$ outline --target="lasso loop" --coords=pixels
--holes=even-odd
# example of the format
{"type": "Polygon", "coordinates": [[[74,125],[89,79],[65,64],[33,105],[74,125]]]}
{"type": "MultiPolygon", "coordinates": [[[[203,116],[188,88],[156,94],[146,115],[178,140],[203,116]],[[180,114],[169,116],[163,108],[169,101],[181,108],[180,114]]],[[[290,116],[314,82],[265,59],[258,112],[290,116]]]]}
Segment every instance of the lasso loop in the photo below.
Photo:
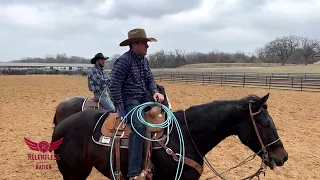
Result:
{"type": "MultiPolygon", "coordinates": [[[[176,173],[175,180],[179,180],[181,177],[183,169],[184,164],[185,150],[184,141],[181,129],[179,125],[178,121],[171,110],[167,107],[157,102],[147,102],[137,106],[127,113],[127,115],[123,118],[121,122],[117,128],[115,133],[114,134],[112,141],[110,156],[110,166],[113,178],[114,179],[116,179],[113,170],[112,161],[113,163],[112,157],[114,146],[115,137],[118,131],[118,130],[121,126],[126,120],[128,115],[131,114],[131,118],[130,120],[132,126],[132,122],[133,118],[133,114],[136,114],[137,117],[140,122],[146,126],[153,128],[168,128],[171,124],[173,128],[173,122],[175,125],[179,138],[179,154],[180,154],[176,173]],[[167,116],[166,120],[162,123],[160,124],[156,124],[148,123],[143,117],[142,113],[144,113],[144,109],[149,106],[161,106],[164,110],[166,112],[167,116]]],[[[166,137],[159,139],[152,139],[148,138],[136,131],[136,130],[133,125],[132,128],[138,135],[146,140],[153,141],[160,141],[164,139],[166,137]]],[[[170,135],[171,131],[167,133],[170,135]]]]}

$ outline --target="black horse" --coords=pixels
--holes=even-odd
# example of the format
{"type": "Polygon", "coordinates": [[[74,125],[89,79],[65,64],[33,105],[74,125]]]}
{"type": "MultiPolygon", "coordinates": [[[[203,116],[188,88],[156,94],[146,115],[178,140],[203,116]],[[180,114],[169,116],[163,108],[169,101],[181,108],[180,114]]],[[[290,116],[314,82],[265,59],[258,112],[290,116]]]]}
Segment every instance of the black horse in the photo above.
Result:
{"type": "MultiPolygon", "coordinates": [[[[181,110],[174,112],[182,131],[185,145],[185,157],[189,158],[203,166],[203,157],[219,143],[227,137],[233,135],[237,135],[242,143],[263,158],[262,146],[266,146],[267,155],[264,163],[272,169],[276,166],[283,166],[288,159],[288,155],[279,137],[272,119],[267,110],[266,102],[270,94],[268,94],[261,98],[257,96],[251,95],[238,100],[216,101],[209,103],[193,106],[185,110],[181,110]],[[259,139],[261,136],[261,144],[259,139]]],[[[67,118],[56,126],[52,136],[52,142],[58,140],[63,137],[63,141],[59,148],[55,150],[55,154],[59,154],[60,158],[57,162],[59,170],[65,180],[77,179],[78,180],[87,178],[94,167],[105,176],[110,178],[110,170],[109,159],[110,147],[98,145],[92,139],[93,130],[100,117],[105,118],[109,115],[99,111],[87,110],[72,115],[67,118]]],[[[153,180],[169,180],[174,179],[178,163],[161,148],[152,151],[152,161],[154,165],[153,180]]],[[[184,164],[183,173],[180,179],[187,180],[192,180],[199,179],[200,175],[197,170],[190,166],[184,164]]],[[[173,127],[167,147],[171,148],[175,153],[179,152],[179,141],[176,128],[173,127]]],[[[126,178],[128,164],[127,157],[128,149],[121,149],[121,170],[124,178],[126,178]]]]}
{"type": "MultiPolygon", "coordinates": [[[[54,127],[55,126],[63,120],[71,115],[76,113],[82,111],[82,105],[86,97],[80,96],[75,96],[66,99],[60,103],[59,104],[56,108],[56,110],[53,120],[54,127]]],[[[164,95],[164,99],[165,99],[163,103],[166,107],[171,108],[171,105],[168,99],[168,97],[163,86],[156,84],[157,86],[158,91],[163,95],[164,95]]],[[[150,101],[154,101],[152,95],[149,93],[147,97],[148,100],[150,101]]]]}

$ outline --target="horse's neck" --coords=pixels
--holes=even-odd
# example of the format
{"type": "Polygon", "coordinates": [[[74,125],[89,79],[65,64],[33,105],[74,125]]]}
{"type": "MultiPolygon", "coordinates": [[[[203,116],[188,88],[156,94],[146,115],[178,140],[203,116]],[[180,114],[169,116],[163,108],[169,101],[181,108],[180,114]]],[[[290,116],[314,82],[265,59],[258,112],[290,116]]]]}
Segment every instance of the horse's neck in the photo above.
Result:
{"type": "MultiPolygon", "coordinates": [[[[234,127],[236,126],[237,122],[237,115],[234,110],[236,106],[229,105],[227,106],[215,106],[214,109],[210,109],[210,107],[203,106],[202,109],[198,108],[192,108],[185,111],[188,125],[190,133],[198,149],[203,156],[209,152],[213,148],[228,136],[236,134],[234,127]]],[[[183,114],[181,118],[184,118],[183,114]]]]}

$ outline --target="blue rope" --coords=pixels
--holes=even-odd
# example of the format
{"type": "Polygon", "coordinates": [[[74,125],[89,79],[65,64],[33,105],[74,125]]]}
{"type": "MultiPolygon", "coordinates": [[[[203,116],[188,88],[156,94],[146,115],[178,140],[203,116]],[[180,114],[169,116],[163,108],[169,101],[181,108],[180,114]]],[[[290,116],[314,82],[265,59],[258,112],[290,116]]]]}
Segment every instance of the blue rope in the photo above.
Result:
{"type": "MultiPolygon", "coordinates": [[[[184,164],[185,150],[184,141],[181,129],[179,125],[178,121],[171,110],[167,107],[157,102],[147,102],[137,106],[127,113],[127,114],[123,119],[116,130],[115,134],[114,134],[111,147],[110,158],[110,166],[113,178],[114,179],[116,179],[113,170],[112,161],[113,163],[112,157],[114,146],[115,137],[120,127],[127,118],[127,116],[131,113],[131,124],[132,124],[133,114],[136,114],[130,112],[135,112],[136,110],[137,117],[140,122],[146,126],[148,126],[154,128],[168,128],[169,130],[169,126],[173,123],[174,123],[177,129],[178,134],[179,138],[179,152],[178,156],[179,156],[178,164],[176,173],[175,180],[179,180],[181,177],[183,169],[184,164]],[[149,106],[155,106],[153,105],[157,105],[162,107],[165,111],[167,115],[167,119],[162,123],[160,124],[156,124],[148,123],[143,117],[144,109],[149,106]],[[180,165],[181,165],[181,169],[179,170],[180,165]]],[[[138,135],[146,140],[153,141],[160,141],[164,138],[160,139],[152,139],[148,138],[136,131],[136,130],[133,125],[132,128],[138,135]]]]}

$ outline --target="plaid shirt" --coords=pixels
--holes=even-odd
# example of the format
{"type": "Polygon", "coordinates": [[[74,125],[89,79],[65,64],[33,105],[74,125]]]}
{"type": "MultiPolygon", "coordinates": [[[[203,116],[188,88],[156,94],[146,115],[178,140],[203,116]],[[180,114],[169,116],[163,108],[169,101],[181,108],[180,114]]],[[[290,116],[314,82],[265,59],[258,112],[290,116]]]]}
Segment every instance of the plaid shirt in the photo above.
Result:
{"type": "Polygon", "coordinates": [[[109,84],[110,80],[106,77],[103,71],[103,68],[100,67],[96,65],[94,65],[91,69],[88,74],[88,86],[89,90],[94,92],[98,92],[102,93],[102,92],[105,88],[109,86],[109,84]]]}
{"type": "Polygon", "coordinates": [[[110,86],[111,100],[115,103],[116,107],[120,110],[124,109],[124,102],[131,98],[135,98],[146,97],[148,92],[157,93],[157,89],[156,84],[154,80],[154,77],[149,66],[149,63],[146,57],[141,56],[137,55],[133,50],[129,50],[117,59],[114,64],[111,73],[110,82],[110,86]]]}

